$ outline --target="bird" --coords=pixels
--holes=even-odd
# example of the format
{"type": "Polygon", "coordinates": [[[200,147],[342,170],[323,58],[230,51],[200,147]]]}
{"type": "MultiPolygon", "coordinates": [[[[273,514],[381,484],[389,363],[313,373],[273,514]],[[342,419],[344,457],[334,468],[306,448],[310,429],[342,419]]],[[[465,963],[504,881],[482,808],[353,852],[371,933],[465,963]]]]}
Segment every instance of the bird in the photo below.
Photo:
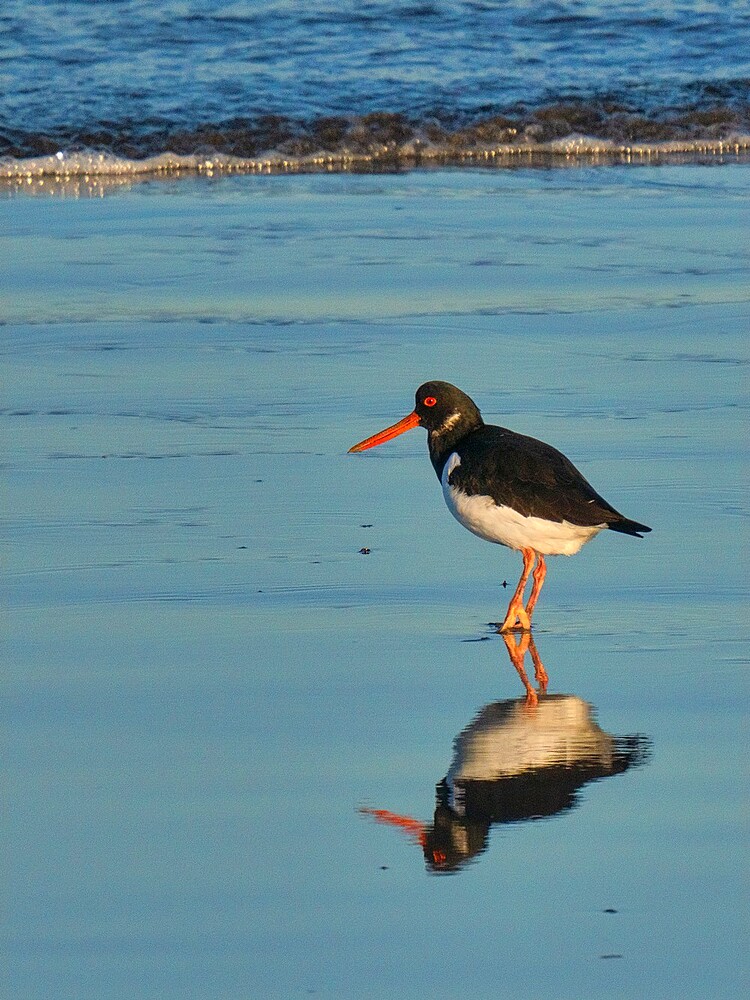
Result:
{"type": "Polygon", "coordinates": [[[575,554],[603,529],[640,538],[652,528],[624,516],[600,496],[566,456],[547,443],[500,426],[486,425],[476,404],[467,394],[449,382],[433,380],[423,384],[416,390],[414,410],[398,422],[352,446],[348,453],[358,453],[382,444],[415,427],[427,429],[429,455],[451,514],[468,530],[483,539],[520,552],[523,562],[521,575],[498,632],[531,631],[532,617],[547,573],[546,556],[575,554]],[[533,587],[525,604],[524,594],[530,575],[533,587]]]}

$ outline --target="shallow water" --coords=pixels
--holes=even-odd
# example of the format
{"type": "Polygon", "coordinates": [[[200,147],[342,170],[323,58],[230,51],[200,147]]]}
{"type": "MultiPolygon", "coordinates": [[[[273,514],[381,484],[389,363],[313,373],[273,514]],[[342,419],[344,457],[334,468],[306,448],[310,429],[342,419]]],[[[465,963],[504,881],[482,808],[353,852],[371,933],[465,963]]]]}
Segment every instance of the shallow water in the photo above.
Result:
{"type": "Polygon", "coordinates": [[[737,547],[746,538],[748,253],[745,240],[750,174],[736,167],[256,179],[148,184],[98,200],[5,199],[0,204],[5,273],[0,298],[4,396],[7,671],[5,714],[11,912],[4,938],[9,997],[455,997],[458,993],[528,997],[738,997],[746,984],[746,829],[741,816],[747,677],[746,575],[737,547]],[[428,377],[450,378],[474,396],[486,416],[562,448],[614,505],[655,529],[644,541],[604,534],[573,559],[553,559],[536,617],[535,646],[550,683],[535,712],[491,622],[498,620],[520,568],[518,556],[474,539],[448,516],[419,431],[363,455],[346,456],[347,447],[410,410],[415,386],[428,377]]]}

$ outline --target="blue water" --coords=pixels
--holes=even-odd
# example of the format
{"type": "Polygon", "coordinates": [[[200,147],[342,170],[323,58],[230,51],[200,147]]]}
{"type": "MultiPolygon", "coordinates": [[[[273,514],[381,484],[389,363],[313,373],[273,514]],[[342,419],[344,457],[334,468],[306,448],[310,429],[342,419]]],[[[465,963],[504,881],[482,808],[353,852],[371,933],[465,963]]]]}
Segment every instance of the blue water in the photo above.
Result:
{"type": "Polygon", "coordinates": [[[624,3],[535,0],[427,0],[227,2],[220,0],[115,0],[107,3],[48,0],[5,0],[0,11],[0,60],[3,100],[0,109],[0,154],[22,157],[89,147],[136,158],[170,151],[190,154],[208,148],[247,157],[278,149],[291,156],[317,149],[376,149],[379,145],[450,140],[453,151],[486,141],[522,141],[528,145],[580,132],[621,142],[710,139],[749,131],[750,6],[742,0],[718,3],[690,2],[624,3]]]}
{"type": "Polygon", "coordinates": [[[6,919],[0,937],[7,1000],[282,1000],[305,996],[423,1000],[508,996],[524,1000],[734,999],[747,993],[746,761],[748,685],[747,571],[737,552],[747,536],[747,392],[750,267],[746,243],[750,171],[697,165],[560,171],[413,171],[401,175],[198,178],[136,186],[101,198],[0,199],[3,516],[6,919]],[[449,517],[420,430],[359,456],[346,448],[410,410],[415,387],[427,377],[451,378],[475,397],[486,418],[560,446],[614,505],[654,527],[642,541],[605,532],[572,559],[553,559],[535,618],[535,647],[550,680],[534,711],[502,640],[492,630],[520,567],[518,555],[478,540],[449,517]]]}
{"type": "Polygon", "coordinates": [[[646,160],[666,144],[725,163],[749,132],[750,12],[746,3],[197,2],[6,0],[0,7],[0,173],[16,179],[0,199],[3,510],[7,915],[0,937],[8,1000],[286,1000],[293,996],[630,1000],[733,1000],[747,992],[746,826],[743,765],[748,696],[747,572],[737,552],[747,535],[748,217],[750,174],[736,164],[594,168],[573,153],[576,170],[404,171],[422,149],[460,158],[486,146],[553,151],[568,163],[571,134],[646,160]],[[517,556],[473,538],[448,516],[419,432],[357,457],[346,448],[409,411],[415,386],[429,377],[450,378],[475,396],[487,418],[560,446],[612,503],[655,529],[643,541],[604,534],[573,559],[553,560],[524,664],[532,691],[549,682],[535,709],[493,628],[519,569],[517,556]],[[184,166],[241,169],[310,166],[321,149],[320,176],[149,178],[181,153],[184,166]],[[385,173],[355,177],[340,171],[355,159],[365,171],[386,151],[385,173]]]}

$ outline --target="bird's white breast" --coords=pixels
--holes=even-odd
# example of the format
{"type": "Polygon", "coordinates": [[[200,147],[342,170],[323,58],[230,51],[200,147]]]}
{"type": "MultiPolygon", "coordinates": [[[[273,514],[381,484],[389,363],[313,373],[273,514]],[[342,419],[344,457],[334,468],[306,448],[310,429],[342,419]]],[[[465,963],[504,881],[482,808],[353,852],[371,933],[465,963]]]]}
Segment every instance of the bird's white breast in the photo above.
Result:
{"type": "Polygon", "coordinates": [[[531,548],[544,555],[573,554],[607,525],[579,526],[565,521],[557,522],[538,517],[521,515],[511,507],[499,505],[489,496],[469,495],[449,483],[450,474],[461,463],[458,453],[452,453],[445,464],[441,478],[444,497],[448,508],[456,519],[471,532],[484,539],[517,550],[531,548]]]}

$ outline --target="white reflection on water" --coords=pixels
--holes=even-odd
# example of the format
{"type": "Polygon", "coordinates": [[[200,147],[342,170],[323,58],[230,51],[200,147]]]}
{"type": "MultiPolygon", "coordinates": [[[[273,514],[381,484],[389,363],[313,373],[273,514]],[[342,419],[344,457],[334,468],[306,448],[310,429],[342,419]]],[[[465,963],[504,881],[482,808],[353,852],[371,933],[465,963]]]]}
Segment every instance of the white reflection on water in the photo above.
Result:
{"type": "Polygon", "coordinates": [[[362,812],[379,822],[397,826],[415,840],[422,849],[429,872],[454,873],[486,851],[491,826],[549,818],[577,807],[581,788],[588,783],[625,772],[646,762],[650,755],[650,739],[642,734],[615,736],[604,731],[595,720],[595,707],[573,694],[546,695],[547,676],[533,642],[527,634],[517,646],[511,637],[504,637],[511,660],[528,690],[525,698],[503,700],[485,705],[454,740],[453,757],[447,775],[437,784],[435,813],[431,824],[381,809],[362,808],[362,812]],[[525,678],[523,659],[531,647],[540,697],[525,678]]]}

